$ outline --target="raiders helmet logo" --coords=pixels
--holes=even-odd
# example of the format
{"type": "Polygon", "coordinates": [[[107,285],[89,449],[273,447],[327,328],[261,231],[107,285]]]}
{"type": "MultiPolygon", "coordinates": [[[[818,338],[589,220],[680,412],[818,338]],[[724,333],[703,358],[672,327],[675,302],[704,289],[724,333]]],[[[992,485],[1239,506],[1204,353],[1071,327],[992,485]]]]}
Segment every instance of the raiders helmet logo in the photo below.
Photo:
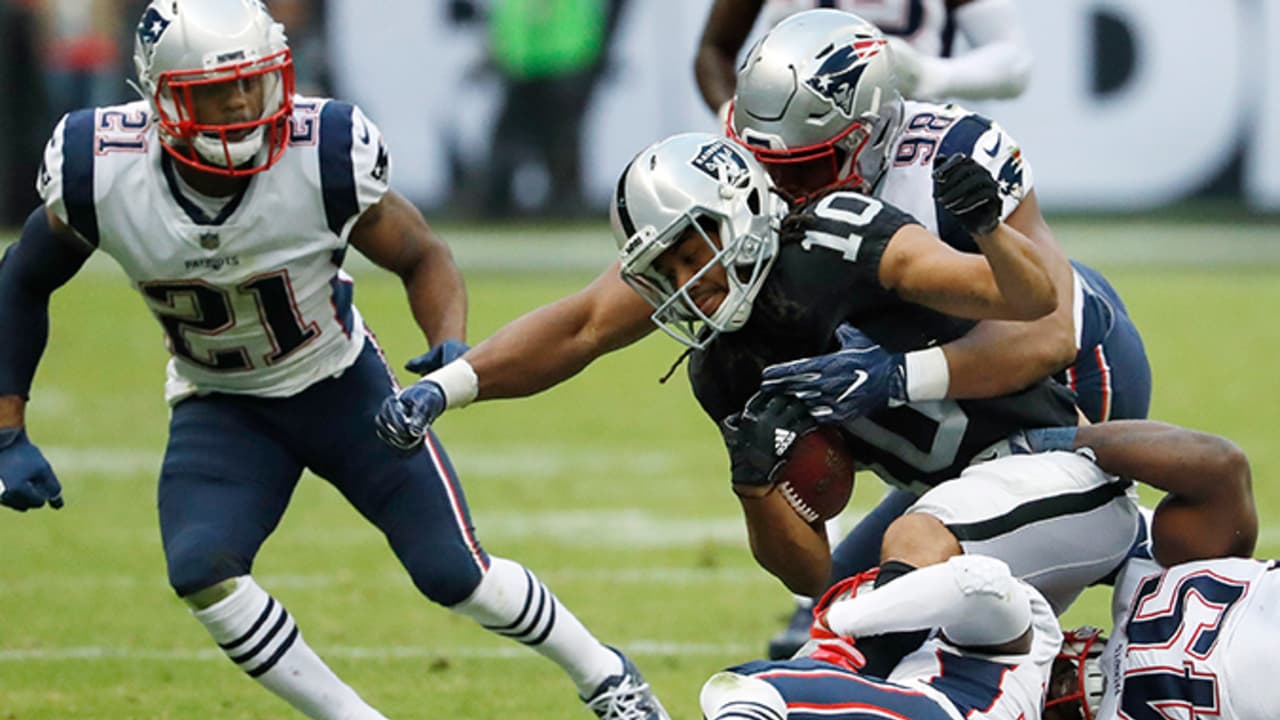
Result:
{"type": "Polygon", "coordinates": [[[690,162],[692,166],[714,179],[738,188],[746,187],[749,181],[750,172],[746,161],[739,152],[726,142],[717,141],[701,146],[698,153],[690,162]]]}
{"type": "Polygon", "coordinates": [[[804,86],[814,93],[828,100],[846,117],[852,118],[854,101],[859,82],[867,67],[866,61],[878,54],[887,43],[882,39],[859,40],[835,50],[824,60],[811,77],[804,80],[804,86]]]}

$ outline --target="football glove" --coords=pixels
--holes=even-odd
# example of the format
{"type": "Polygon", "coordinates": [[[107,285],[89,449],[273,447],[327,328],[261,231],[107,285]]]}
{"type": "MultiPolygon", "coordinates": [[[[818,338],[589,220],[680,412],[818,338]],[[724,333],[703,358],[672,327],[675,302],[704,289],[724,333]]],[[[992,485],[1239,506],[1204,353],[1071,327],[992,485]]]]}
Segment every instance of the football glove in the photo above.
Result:
{"type": "Polygon", "coordinates": [[[762,376],[761,393],[772,396],[785,394],[799,399],[820,424],[832,424],[868,415],[884,408],[907,403],[906,376],[904,354],[886,351],[853,325],[844,323],[835,331],[841,349],[832,353],[765,367],[762,376]]]}
{"type": "Polygon", "coordinates": [[[938,157],[935,163],[933,193],[935,200],[954,216],[960,225],[972,235],[983,235],[991,233],[999,225],[1002,206],[997,183],[988,171],[971,158],[961,153],[945,157],[938,157]]]}
{"type": "Polygon", "coordinates": [[[53,510],[63,507],[62,488],[51,467],[39,449],[29,441],[24,428],[7,428],[0,431],[0,504],[22,512],[43,506],[47,502],[53,510]]]}
{"type": "Polygon", "coordinates": [[[405,369],[419,375],[424,375],[439,369],[466,353],[470,348],[465,342],[455,339],[447,339],[432,347],[429,351],[409,360],[405,365],[405,369]]]}
{"type": "Polygon", "coordinates": [[[380,438],[389,445],[403,451],[412,451],[420,446],[429,427],[446,410],[446,399],[442,386],[431,380],[421,380],[386,399],[375,419],[376,430],[380,438]]]}
{"type": "Polygon", "coordinates": [[[730,416],[722,422],[721,429],[730,457],[731,481],[734,486],[768,486],[774,483],[773,477],[798,437],[817,426],[810,417],[805,406],[786,396],[765,397],[757,392],[747,403],[741,412],[730,416]]]}

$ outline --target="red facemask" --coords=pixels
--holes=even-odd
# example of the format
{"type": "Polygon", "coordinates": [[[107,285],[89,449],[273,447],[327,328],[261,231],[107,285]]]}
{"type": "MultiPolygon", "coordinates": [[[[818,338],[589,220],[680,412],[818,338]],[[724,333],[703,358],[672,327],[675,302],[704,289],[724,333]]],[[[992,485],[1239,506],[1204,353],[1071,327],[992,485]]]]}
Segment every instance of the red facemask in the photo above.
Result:
{"type": "Polygon", "coordinates": [[[188,70],[165,72],[158,76],[154,100],[162,145],[174,159],[203,172],[235,177],[251,175],[266,170],[279,160],[287,145],[294,86],[294,67],[290,50],[285,49],[259,59],[224,65],[208,70],[188,70]],[[205,107],[211,102],[226,107],[239,103],[253,103],[255,92],[264,106],[256,117],[228,122],[208,122],[197,119],[197,97],[205,107]],[[255,135],[261,138],[261,143],[248,144],[255,135]]]}
{"type": "MultiPolygon", "coordinates": [[[[857,170],[857,160],[870,138],[870,130],[862,123],[856,122],[834,137],[822,142],[797,148],[771,149],[750,143],[735,132],[731,121],[726,121],[726,135],[752,152],[769,173],[778,189],[796,203],[802,202],[808,197],[828,189],[843,187],[865,191],[866,183],[857,170]],[[838,146],[850,137],[854,138],[852,153],[838,146]]],[[[728,118],[734,117],[732,104],[728,113],[728,118]]]]}

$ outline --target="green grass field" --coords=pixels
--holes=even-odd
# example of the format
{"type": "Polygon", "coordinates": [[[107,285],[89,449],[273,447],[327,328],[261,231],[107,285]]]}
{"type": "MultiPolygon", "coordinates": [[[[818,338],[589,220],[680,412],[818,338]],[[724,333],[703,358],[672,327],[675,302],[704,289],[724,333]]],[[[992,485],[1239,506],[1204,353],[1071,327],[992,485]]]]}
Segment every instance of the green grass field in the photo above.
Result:
{"type": "MultiPolygon", "coordinates": [[[[675,718],[697,718],[697,692],[706,677],[728,664],[756,657],[789,608],[789,595],[750,559],[716,429],[701,416],[682,376],[661,387],[656,382],[678,353],[676,344],[657,336],[600,362],[569,383],[533,399],[482,404],[447,416],[438,427],[462,475],[481,540],[492,553],[518,559],[536,571],[598,635],[632,653],[675,718]]],[[[28,411],[30,434],[48,453],[65,487],[65,510],[0,514],[0,720],[167,718],[275,718],[296,716],[227,661],[167,587],[156,521],[154,488],[168,415],[161,392],[164,355],[160,330],[115,268],[95,262],[54,299],[52,336],[28,411]]],[[[419,597],[381,539],[323,481],[305,478],[278,533],[263,548],[255,572],[261,584],[287,604],[309,641],[348,682],[391,718],[586,718],[567,679],[537,654],[491,635],[419,597]]],[[[1280,488],[1268,479],[1280,475],[1277,313],[1280,309],[1280,243],[1272,227],[1226,228],[1067,222],[1055,225],[1068,248],[1102,268],[1122,292],[1147,341],[1155,372],[1154,417],[1232,437],[1250,454],[1264,530],[1260,555],[1280,553],[1280,488]]],[[[468,274],[473,341],[522,312],[581,287],[610,254],[604,227],[575,228],[575,242],[546,245],[534,235],[555,234],[555,228],[504,229],[490,242],[476,229],[446,229],[468,274]],[[552,270],[570,256],[572,268],[552,270]]],[[[357,267],[357,302],[392,358],[400,362],[424,349],[392,277],[357,267]]],[[[1107,625],[1105,592],[1091,590],[1065,621],[1107,625]]],[[[855,512],[876,502],[882,485],[864,475],[852,503],[855,512]]]]}

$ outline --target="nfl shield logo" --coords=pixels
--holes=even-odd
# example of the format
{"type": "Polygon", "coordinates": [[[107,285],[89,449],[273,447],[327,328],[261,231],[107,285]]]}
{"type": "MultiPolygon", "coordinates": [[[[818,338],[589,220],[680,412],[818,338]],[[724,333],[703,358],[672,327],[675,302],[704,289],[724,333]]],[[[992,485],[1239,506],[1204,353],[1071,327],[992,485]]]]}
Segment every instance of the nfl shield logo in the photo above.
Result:
{"type": "Polygon", "coordinates": [[[206,250],[217,250],[220,244],[220,239],[218,233],[214,232],[206,232],[199,235],[199,243],[202,248],[206,250]]]}

